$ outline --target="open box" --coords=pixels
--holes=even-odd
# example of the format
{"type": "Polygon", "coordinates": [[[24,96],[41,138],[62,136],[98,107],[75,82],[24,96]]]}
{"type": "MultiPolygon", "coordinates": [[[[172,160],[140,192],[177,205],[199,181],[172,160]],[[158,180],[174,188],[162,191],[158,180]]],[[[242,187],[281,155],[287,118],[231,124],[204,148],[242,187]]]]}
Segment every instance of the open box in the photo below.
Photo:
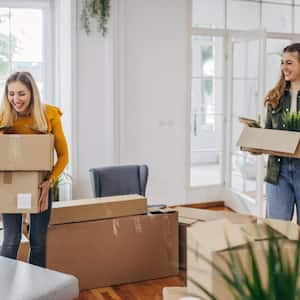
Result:
{"type": "Polygon", "coordinates": [[[275,156],[288,157],[300,158],[300,147],[299,143],[300,137],[300,132],[291,131],[283,130],[265,129],[261,128],[253,128],[245,126],[241,134],[237,143],[241,151],[253,152],[256,150],[258,150],[265,154],[270,154],[275,156]]]}
{"type": "Polygon", "coordinates": [[[283,258],[288,260],[291,265],[294,265],[296,245],[295,240],[298,240],[299,234],[299,226],[286,221],[282,221],[267,219],[262,220],[263,224],[231,224],[227,219],[208,222],[198,222],[187,229],[187,242],[188,246],[187,259],[187,280],[188,293],[198,295],[201,299],[206,296],[195,283],[196,282],[202,285],[218,299],[232,299],[233,297],[229,288],[222,277],[211,264],[205,261],[203,256],[230,276],[230,271],[228,265],[224,262],[224,258],[229,259],[231,254],[238,257],[247,272],[251,272],[250,263],[251,259],[246,245],[249,240],[252,243],[259,271],[261,275],[263,286],[266,286],[268,277],[265,254],[265,248],[268,244],[268,230],[272,230],[276,237],[282,239],[280,246],[283,254],[283,258]]]}

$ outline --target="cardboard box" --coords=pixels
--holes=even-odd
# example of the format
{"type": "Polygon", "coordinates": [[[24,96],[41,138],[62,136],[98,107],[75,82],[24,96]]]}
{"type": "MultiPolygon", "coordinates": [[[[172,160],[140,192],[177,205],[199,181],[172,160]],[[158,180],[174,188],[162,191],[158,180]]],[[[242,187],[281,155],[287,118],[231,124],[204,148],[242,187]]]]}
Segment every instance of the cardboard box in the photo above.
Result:
{"type": "Polygon", "coordinates": [[[16,134],[5,134],[0,136],[0,171],[49,171],[53,168],[54,145],[54,139],[53,135],[47,134],[20,135],[16,134]]]}
{"type": "Polygon", "coordinates": [[[106,197],[101,197],[97,198],[76,200],[53,202],[52,212],[50,222],[50,224],[55,224],[79,222],[83,221],[103,219],[132,215],[147,214],[147,200],[145,197],[134,194],[133,195],[129,195],[106,197]]]}
{"type": "Polygon", "coordinates": [[[187,287],[164,287],[163,290],[163,300],[179,300],[183,299],[194,300],[200,300],[200,298],[196,297],[194,297],[190,294],[188,292],[187,287]],[[184,297],[188,297],[189,298],[184,298],[184,297]]]}
{"type": "MultiPolygon", "coordinates": [[[[28,257],[29,253],[29,242],[27,238],[22,234],[21,240],[18,252],[17,259],[21,261],[27,262],[28,257]]],[[[3,241],[4,236],[4,232],[1,228],[0,233],[0,248],[1,248],[3,241]]]]}
{"type": "MultiPolygon", "coordinates": [[[[215,220],[224,219],[228,219],[231,223],[236,224],[256,223],[257,218],[254,216],[242,214],[237,213],[228,211],[214,211],[206,209],[197,209],[185,207],[175,207],[174,209],[178,212],[179,220],[179,268],[184,271],[186,271],[187,265],[187,228],[191,225],[197,222],[211,221],[215,220]]],[[[183,277],[186,277],[183,272],[183,277]]]]}
{"type": "Polygon", "coordinates": [[[45,174],[44,172],[0,172],[0,213],[35,213],[39,212],[38,200],[39,200],[40,193],[39,184],[43,181],[45,174]]]}
{"type": "Polygon", "coordinates": [[[205,297],[203,293],[190,279],[191,278],[199,283],[219,299],[231,299],[232,296],[227,285],[219,274],[209,263],[205,262],[201,256],[205,257],[229,275],[230,273],[228,267],[223,259],[230,259],[230,255],[238,255],[242,264],[247,272],[251,272],[250,263],[250,256],[245,246],[247,241],[252,241],[254,249],[255,256],[258,263],[261,276],[263,280],[263,284],[267,284],[267,270],[264,258],[264,250],[267,245],[266,225],[276,231],[284,242],[281,244],[283,257],[293,261],[293,257],[295,249],[296,243],[288,242],[298,238],[299,228],[297,225],[287,222],[272,220],[266,220],[264,224],[242,224],[244,225],[232,224],[226,219],[202,223],[198,222],[187,229],[187,240],[189,248],[194,250],[188,250],[188,267],[187,271],[188,281],[187,285],[189,293],[195,294],[201,297],[205,297]]]}
{"type": "Polygon", "coordinates": [[[269,154],[277,156],[290,157],[300,158],[300,146],[299,142],[300,136],[300,132],[296,132],[284,130],[278,130],[258,128],[252,128],[245,126],[236,145],[240,146],[241,151],[245,151],[252,152],[258,150],[266,154],[269,154]]]}
{"type": "Polygon", "coordinates": [[[49,227],[47,239],[47,267],[51,269],[74,275],[79,279],[81,290],[102,287],[172,276],[178,274],[178,215],[175,211],[164,214],[153,214],[133,216],[102,220],[74,223],[53,225],[49,227]]]}

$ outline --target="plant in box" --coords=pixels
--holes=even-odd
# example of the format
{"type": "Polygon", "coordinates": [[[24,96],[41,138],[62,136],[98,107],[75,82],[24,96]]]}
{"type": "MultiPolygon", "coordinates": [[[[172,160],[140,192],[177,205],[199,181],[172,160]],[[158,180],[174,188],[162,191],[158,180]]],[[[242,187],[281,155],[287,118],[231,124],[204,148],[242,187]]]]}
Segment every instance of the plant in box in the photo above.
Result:
{"type": "Polygon", "coordinates": [[[283,126],[286,130],[293,131],[300,131],[300,112],[284,112],[282,118],[283,126]]]}
{"type": "MultiPolygon", "coordinates": [[[[258,262],[257,258],[255,254],[256,248],[252,242],[248,242],[245,246],[245,250],[249,258],[249,265],[247,266],[242,262],[239,255],[235,255],[233,251],[229,251],[229,259],[221,255],[219,256],[226,266],[227,272],[222,268],[198,252],[196,254],[206,263],[210,264],[215,271],[219,274],[226,284],[232,296],[231,300],[300,300],[299,280],[300,246],[300,235],[296,241],[292,241],[277,236],[272,229],[268,229],[268,244],[261,244],[263,261],[258,262]],[[292,260],[288,260],[283,250],[285,245],[293,245],[292,260]],[[261,264],[266,266],[266,273],[263,275],[260,268],[261,264]]],[[[207,296],[206,300],[222,300],[224,299],[218,298],[200,283],[192,278],[188,279],[207,296]]],[[[191,248],[190,251],[196,251],[191,248]]]]}

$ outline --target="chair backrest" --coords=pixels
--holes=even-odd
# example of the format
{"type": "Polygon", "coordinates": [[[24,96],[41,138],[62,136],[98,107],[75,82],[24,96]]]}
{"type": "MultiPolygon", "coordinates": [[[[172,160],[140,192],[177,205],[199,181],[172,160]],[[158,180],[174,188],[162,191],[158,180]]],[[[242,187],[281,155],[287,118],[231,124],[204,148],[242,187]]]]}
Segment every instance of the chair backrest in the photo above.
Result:
{"type": "Polygon", "coordinates": [[[135,194],[139,194],[145,196],[147,182],[148,176],[148,165],[122,165],[120,166],[114,166],[98,168],[93,168],[89,170],[90,178],[92,186],[94,197],[99,197],[119,195],[135,194]]]}

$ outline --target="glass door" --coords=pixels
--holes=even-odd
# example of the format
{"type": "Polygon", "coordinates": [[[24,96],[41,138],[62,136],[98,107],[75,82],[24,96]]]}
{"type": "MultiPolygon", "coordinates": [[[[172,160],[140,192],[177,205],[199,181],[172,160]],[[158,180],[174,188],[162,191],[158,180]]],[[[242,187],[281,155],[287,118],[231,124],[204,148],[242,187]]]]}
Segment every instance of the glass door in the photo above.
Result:
{"type": "Polygon", "coordinates": [[[243,211],[258,215],[263,215],[263,209],[264,195],[263,191],[264,163],[264,156],[256,156],[249,153],[240,151],[237,142],[244,125],[239,122],[239,116],[249,117],[255,119],[260,122],[264,112],[263,103],[265,70],[264,66],[265,58],[265,36],[263,32],[253,32],[233,33],[228,33],[227,44],[227,104],[227,119],[228,119],[226,131],[228,135],[226,157],[227,163],[225,181],[226,187],[230,194],[231,206],[235,207],[238,211],[243,211]]]}

